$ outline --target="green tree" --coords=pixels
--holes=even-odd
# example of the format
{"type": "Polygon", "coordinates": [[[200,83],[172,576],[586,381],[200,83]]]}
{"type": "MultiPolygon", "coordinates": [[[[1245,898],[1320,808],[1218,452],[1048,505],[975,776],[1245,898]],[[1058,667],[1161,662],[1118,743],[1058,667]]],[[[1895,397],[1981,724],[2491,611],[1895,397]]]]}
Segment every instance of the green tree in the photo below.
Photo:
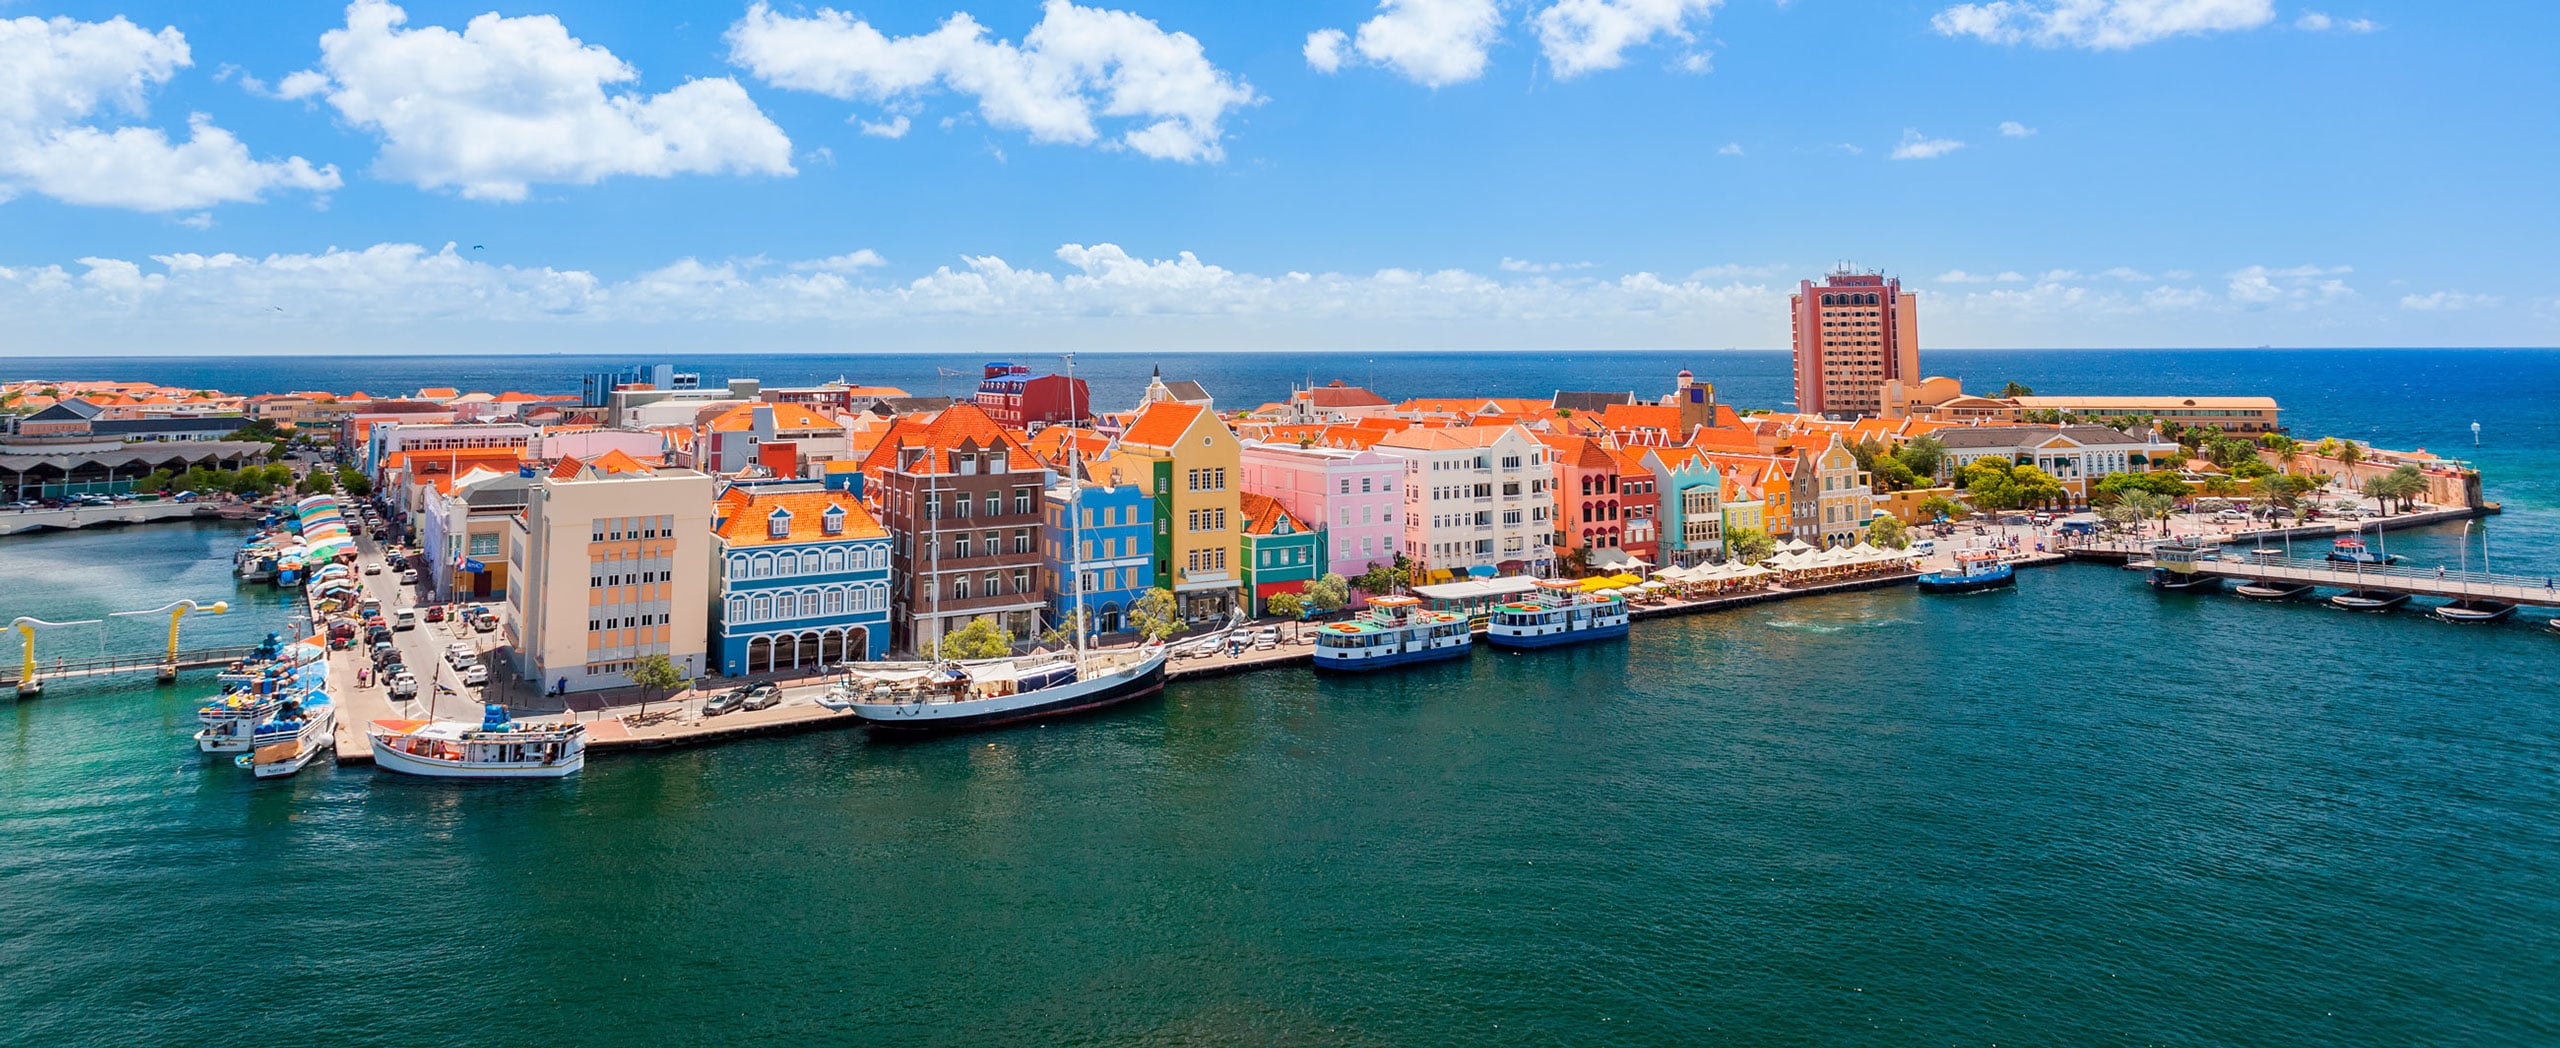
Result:
{"type": "Polygon", "coordinates": [[[2004,385],[1996,396],[2000,399],[2011,399],[2034,395],[2033,389],[2012,379],[2004,385]]]}
{"type": "Polygon", "coordinates": [[[2058,480],[2034,465],[2025,465],[2014,468],[2009,474],[2017,506],[2043,506],[2058,503],[2067,498],[2067,493],[2058,480]]]}
{"type": "Polygon", "coordinates": [[[638,658],[630,672],[630,678],[641,690],[640,714],[645,715],[650,702],[662,698],[688,683],[688,679],[682,670],[673,664],[665,654],[653,653],[638,658]]]}
{"type": "Polygon", "coordinates": [[[2253,480],[2251,485],[2254,501],[2263,506],[2279,507],[2288,511],[2298,510],[2303,496],[2315,486],[2309,479],[2290,474],[2271,474],[2253,480]]]}
{"type": "Polygon", "coordinates": [[[1968,511],[1963,504],[1944,496],[1933,495],[1919,503],[1917,508],[1923,515],[1951,520],[1961,517],[1968,511]]]}
{"type": "Polygon", "coordinates": [[[1356,585],[1365,592],[1375,596],[1397,592],[1409,584],[1413,576],[1413,562],[1404,554],[1396,553],[1389,564],[1374,566],[1352,581],[1356,585]]]}
{"type": "Polygon", "coordinates": [[[1071,612],[1066,615],[1058,617],[1038,638],[1040,644],[1053,649],[1065,649],[1073,647],[1077,641],[1078,629],[1086,623],[1081,612],[1071,612]]]}
{"type": "Polygon", "coordinates": [[[1170,590],[1150,588],[1132,604],[1128,616],[1129,624],[1148,641],[1161,641],[1179,631],[1182,625],[1177,604],[1170,590]]]}
{"type": "Polygon", "coordinates": [[[2118,503],[2117,509],[2129,520],[2138,525],[2156,519],[2164,522],[2164,536],[2166,532],[2165,522],[2176,510],[2175,500],[2165,495],[2149,491],[2136,490],[2124,493],[2118,503]]]}
{"type": "Polygon", "coordinates": [[[1909,548],[1911,541],[1907,527],[1900,520],[1890,516],[1879,516],[1871,520],[1866,530],[1867,541],[1880,548],[1898,550],[1909,548]]]}
{"type": "Polygon", "coordinates": [[[944,635],[939,642],[939,657],[944,659],[969,660],[999,658],[1010,653],[1015,640],[992,615],[983,615],[972,619],[960,628],[944,635]]]}
{"type": "Polygon", "coordinates": [[[1329,572],[1309,582],[1303,593],[1304,601],[1308,607],[1319,613],[1330,613],[1338,611],[1349,604],[1350,598],[1350,582],[1341,575],[1329,572]]]}
{"type": "Polygon", "coordinates": [[[2361,446],[2351,440],[2340,442],[2336,450],[2335,457],[2345,469],[2345,473],[2352,478],[2355,474],[2353,467],[2364,460],[2365,452],[2361,446]]]}
{"type": "Polygon", "coordinates": [[[2241,488],[2238,482],[2229,476],[2221,475],[2212,475],[2206,477],[2198,486],[2199,494],[2211,497],[2231,497],[2240,494],[2241,488]]]}
{"type": "Polygon", "coordinates": [[[1946,449],[1943,443],[1935,437],[1923,435],[1908,442],[1894,452],[1894,458],[1916,478],[1935,478],[1944,458],[1946,449]]]}
{"type": "Polygon", "coordinates": [[[340,468],[338,472],[339,483],[350,496],[360,498],[369,496],[373,489],[373,483],[363,472],[351,466],[340,468]]]}
{"type": "Polygon", "coordinates": [[[1271,596],[1265,603],[1266,611],[1271,615],[1287,620],[1290,638],[1294,640],[1296,633],[1295,626],[1303,617],[1307,611],[1305,602],[1299,594],[1283,592],[1271,596]]]}
{"type": "Polygon", "coordinates": [[[2410,511],[2416,501],[2426,493],[2428,485],[2423,472],[2413,465],[2404,464],[2397,467],[2383,477],[2388,495],[2399,501],[2403,512],[2410,511]]]}
{"type": "Polygon", "coordinates": [[[1766,531],[1757,528],[1741,527],[1726,530],[1724,539],[1728,560],[1745,564],[1756,564],[1767,559],[1775,553],[1776,543],[1766,531]]]}

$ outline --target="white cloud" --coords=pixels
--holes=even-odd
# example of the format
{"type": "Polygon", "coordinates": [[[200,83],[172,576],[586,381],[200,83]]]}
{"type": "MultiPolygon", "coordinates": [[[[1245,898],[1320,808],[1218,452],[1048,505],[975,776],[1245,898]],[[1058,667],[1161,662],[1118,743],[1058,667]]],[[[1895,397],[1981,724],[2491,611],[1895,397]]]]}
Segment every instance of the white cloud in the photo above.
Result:
{"type": "Polygon", "coordinates": [[[1498,266],[1504,272],[1531,274],[1555,273],[1593,268],[1593,263],[1586,261],[1567,263],[1541,263],[1507,257],[1503,257],[1498,266]]]}
{"type": "Polygon", "coordinates": [[[2177,36],[2256,29],[2272,22],[2276,16],[2273,0],[1990,0],[1953,5],[1938,12],[1931,21],[1936,31],[1950,37],[1968,36],[2003,45],[2029,43],[2042,47],[2073,47],[2090,50],[2122,50],[2177,36]]]}
{"type": "Polygon", "coordinates": [[[101,128],[92,122],[105,109],[141,116],[150,92],[193,64],[189,46],[175,27],[151,33],[119,16],[102,23],[28,17],[0,20],[0,202],[27,190],[74,204],[159,212],[195,210],[222,203],[258,201],[271,189],[334,190],[342,184],[334,165],[314,165],[298,156],[279,161],[257,161],[241,141],[200,113],[190,116],[188,139],[175,143],[159,128],[132,126],[101,128]]]}
{"type": "Polygon", "coordinates": [[[1745,156],[1744,147],[1737,142],[1728,142],[1717,150],[1717,155],[1724,156],[1745,156]]]}
{"type": "Polygon", "coordinates": [[[2408,295],[2401,298],[2398,302],[2403,309],[2422,311],[2457,311],[2495,307],[2504,304],[2500,296],[2454,291],[2437,291],[2424,295],[2408,295]]]}
{"type": "Polygon", "coordinates": [[[2151,276],[2130,267],[2118,266],[2101,271],[2098,276],[2131,282],[2147,282],[2151,280],[2151,276]]]}
{"type": "Polygon", "coordinates": [[[2336,18],[2324,13],[2306,10],[2294,23],[2296,29],[2312,32],[2325,32],[2334,31],[2354,33],[2369,33],[2377,31],[2381,26],[2371,20],[2363,18],[2336,18]]]}
{"type": "Polygon", "coordinates": [[[1956,269],[1937,275],[1933,282],[1951,284],[1990,283],[1993,278],[1989,276],[1974,274],[1961,269],[1956,269]]]}
{"type": "Polygon", "coordinates": [[[1965,143],[1959,140],[1926,138],[1918,129],[1907,128],[1891,155],[1894,160],[1934,159],[1964,148],[1965,143]]]}
{"type": "Polygon", "coordinates": [[[1623,64],[1626,52],[1663,36],[1684,42],[1694,40],[1693,32],[1709,18],[1721,0],[1558,0],[1538,13],[1534,20],[1542,51],[1560,79],[1569,79],[1591,72],[1616,68],[1623,64]]]}
{"type": "Polygon", "coordinates": [[[868,136],[896,139],[902,138],[909,132],[911,125],[909,118],[904,115],[898,115],[888,122],[857,121],[861,133],[868,136]]]}
{"type": "Polygon", "coordinates": [[[1021,129],[1038,142],[1089,145],[1106,140],[1096,118],[1124,120],[1128,125],[1107,141],[1155,159],[1216,162],[1223,159],[1223,121],[1230,112],[1258,101],[1251,86],[1210,63],[1199,40],[1129,12],[1077,6],[1067,0],[1047,0],[1041,20],[1017,44],[995,38],[967,13],[953,14],[931,33],[893,38],[852,15],[823,7],[807,18],[782,15],[760,0],[726,33],[730,60],[767,84],[840,98],[886,101],[916,98],[940,89],[974,97],[980,115],[992,126],[1021,129]]]}
{"type": "Polygon", "coordinates": [[[842,255],[793,263],[790,268],[796,271],[817,271],[841,273],[849,273],[886,265],[885,258],[872,249],[864,248],[842,255]]]}
{"type": "Polygon", "coordinates": [[[1998,132],[2004,137],[2017,138],[2031,137],[2037,133],[2036,129],[2028,127],[2017,121],[2004,121],[1998,125],[1998,132]]]}
{"type": "Polygon", "coordinates": [[[2038,282],[2052,283],[2076,280],[2080,279],[2081,274],[2076,271],[2067,269],[2053,269],[2047,271],[2036,278],[2038,282]]]}
{"type": "Polygon", "coordinates": [[[1852,143],[1840,143],[1830,147],[1849,155],[1861,155],[1864,151],[1862,147],[1852,143]]]}
{"type": "MultiPolygon", "coordinates": [[[[450,244],[435,252],[414,244],[256,257],[228,254],[165,254],[142,263],[98,257],[67,266],[0,269],[0,322],[40,321],[47,338],[99,339],[98,319],[115,318],[114,334],[155,337],[179,331],[181,342],[212,345],[248,331],[279,349],[335,333],[436,331],[463,325],[513,327],[524,344],[557,345],[563,324],[594,331],[655,332],[663,324],[797,325],[823,344],[850,322],[886,332],[952,328],[1127,331],[1168,324],[1220,338],[1323,322],[1371,339],[1380,331],[1437,342],[1494,335],[1515,339],[1526,324],[1558,338],[1690,339],[1701,325],[1728,329],[1754,323],[1783,338],[1785,290],[1757,281],[1664,278],[1648,272],[1572,281],[1534,273],[1505,279],[1461,270],[1251,274],[1208,263],[1188,252],[1150,260],[1108,243],[1062,245],[1052,267],[1022,267],[995,256],[969,256],[903,282],[855,283],[847,273],[875,268],[869,252],[795,263],[685,258],[614,283],[583,271],[508,266],[476,261],[450,244]]],[[[137,348],[172,348],[164,339],[137,348]]]]}
{"type": "Polygon", "coordinates": [[[1321,73],[1330,74],[1338,71],[1345,59],[1344,51],[1349,45],[1349,38],[1342,30],[1329,28],[1310,33],[1302,49],[1302,54],[1310,67],[1321,73]]]}
{"type": "Polygon", "coordinates": [[[2338,278],[2353,271],[2349,266],[2322,267],[2315,265],[2277,268],[2253,265],[2228,274],[2227,293],[2232,302],[2261,307],[2279,305],[2298,306],[2336,301],[2353,297],[2356,293],[2338,278]]]}
{"type": "Polygon", "coordinates": [[[384,144],[374,170],[384,177],[432,189],[450,187],[473,199],[522,201],[533,183],[591,184],[610,176],[732,173],[793,175],[791,143],[730,78],[696,79],[657,95],[607,92],[608,86],[637,81],[639,72],[602,47],[581,43],[552,15],[504,18],[492,12],[473,18],[461,34],[442,27],[402,28],[408,15],[386,0],[358,0],[348,6],[346,26],[322,34],[320,67],[289,75],[279,87],[287,97],[322,97],[349,122],[382,135],[384,144]]]}
{"type": "Polygon", "coordinates": [[[1351,58],[1345,47],[1367,62],[1383,66],[1416,83],[1435,88],[1471,81],[1482,75],[1489,58],[1489,50],[1499,37],[1505,19],[1495,0],[1379,0],[1380,13],[1358,26],[1355,34],[1348,35],[1338,29],[1323,29],[1310,34],[1303,51],[1311,67],[1322,73],[1334,73],[1351,58]]]}

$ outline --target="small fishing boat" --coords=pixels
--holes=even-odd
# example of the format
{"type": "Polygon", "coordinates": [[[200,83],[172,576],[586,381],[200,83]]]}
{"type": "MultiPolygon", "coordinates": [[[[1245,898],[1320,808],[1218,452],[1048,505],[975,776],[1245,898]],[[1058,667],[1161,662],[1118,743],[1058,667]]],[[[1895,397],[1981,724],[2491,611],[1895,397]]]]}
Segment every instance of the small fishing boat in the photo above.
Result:
{"type": "Polygon", "coordinates": [[[2491,600],[2465,598],[2434,608],[2430,614],[2443,621],[2464,624],[2477,624],[2497,622],[2513,616],[2517,609],[2517,605],[2491,600]]]}
{"type": "Polygon", "coordinates": [[[2411,598],[2408,594],[2394,593],[2382,591],[2357,590],[2331,596],[2329,603],[2333,606],[2345,610],[2365,612],[2379,612],[2391,610],[2407,604],[2411,598]]]}
{"type": "Polygon", "coordinates": [[[1583,590],[1578,581],[1543,579],[1535,582],[1537,589],[1519,601],[1494,606],[1487,624],[1486,643],[1496,647],[1514,649],[1538,648],[1626,636],[1631,615],[1625,602],[1617,596],[1600,596],[1583,590]]]}
{"type": "Polygon", "coordinates": [[[335,710],[325,692],[314,692],[282,704],[273,716],[257,725],[249,752],[235,758],[235,765],[252,771],[256,778],[286,777],[295,774],[323,751],[334,751],[335,710]]]}
{"type": "Polygon", "coordinates": [[[2315,587],[2309,584],[2274,582],[2248,582],[2235,587],[2233,591],[2236,595],[2249,599],[2267,601],[2284,601],[2304,598],[2313,594],[2315,587]]]}
{"type": "Polygon", "coordinates": [[[1968,593],[2010,586],[2014,581],[2014,567],[2003,560],[1997,550],[1979,548],[1960,549],[1954,554],[1955,569],[1951,571],[1926,573],[1917,577],[1916,583],[1921,592],[1941,594],[1968,593]]]}
{"type": "Polygon", "coordinates": [[[482,722],[407,720],[376,720],[367,729],[376,765],[385,771],[436,778],[559,778],[574,774],[583,768],[587,730],[583,723],[521,724],[511,721],[502,705],[486,705],[482,722]]]}
{"type": "Polygon", "coordinates": [[[1353,620],[1328,624],[1318,629],[1312,665],[1318,670],[1365,671],[1425,661],[1463,657],[1472,651],[1473,635],[1467,616],[1424,609],[1421,599],[1409,596],[1393,595],[1370,598],[1367,611],[1353,620]]]}
{"type": "Polygon", "coordinates": [[[2338,562],[2382,565],[2397,562],[2399,556],[2372,552],[2358,537],[2349,536],[2336,539],[2325,559],[2338,562]]]}

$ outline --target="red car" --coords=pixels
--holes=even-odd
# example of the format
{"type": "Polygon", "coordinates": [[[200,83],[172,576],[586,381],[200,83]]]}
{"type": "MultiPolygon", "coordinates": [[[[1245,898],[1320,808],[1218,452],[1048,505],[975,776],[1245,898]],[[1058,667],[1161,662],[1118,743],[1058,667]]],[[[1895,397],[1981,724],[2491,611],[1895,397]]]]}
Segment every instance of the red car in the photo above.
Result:
{"type": "Polygon", "coordinates": [[[424,620],[428,622],[442,622],[445,618],[445,608],[440,605],[431,605],[424,610],[424,620]]]}

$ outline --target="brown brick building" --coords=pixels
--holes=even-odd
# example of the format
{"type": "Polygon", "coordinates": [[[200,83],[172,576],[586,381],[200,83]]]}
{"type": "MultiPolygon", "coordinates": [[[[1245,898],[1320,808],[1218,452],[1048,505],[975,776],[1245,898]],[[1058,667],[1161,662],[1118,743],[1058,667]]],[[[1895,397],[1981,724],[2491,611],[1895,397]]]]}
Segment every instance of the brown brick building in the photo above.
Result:
{"type": "Polygon", "coordinates": [[[865,499],[891,535],[892,643],[898,649],[930,657],[940,637],[981,615],[992,615],[1020,641],[1035,634],[1046,595],[1041,568],[1043,493],[1049,474],[1016,433],[1000,426],[974,404],[960,403],[936,413],[900,416],[864,459],[865,499]]]}

